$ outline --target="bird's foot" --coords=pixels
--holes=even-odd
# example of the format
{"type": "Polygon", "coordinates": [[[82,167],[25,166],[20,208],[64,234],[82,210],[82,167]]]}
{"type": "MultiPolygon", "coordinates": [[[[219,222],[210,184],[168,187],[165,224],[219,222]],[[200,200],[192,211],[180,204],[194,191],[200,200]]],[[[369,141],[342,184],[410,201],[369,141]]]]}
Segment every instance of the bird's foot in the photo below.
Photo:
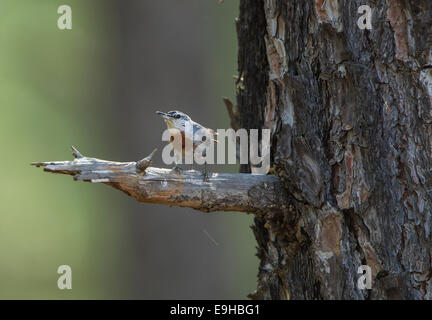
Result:
{"type": "Polygon", "coordinates": [[[201,172],[203,176],[203,182],[209,182],[209,178],[208,173],[206,169],[202,170],[201,172]]]}
{"type": "Polygon", "coordinates": [[[180,174],[184,171],[183,170],[180,166],[176,164],[171,170],[176,172],[176,173],[180,174]]]}

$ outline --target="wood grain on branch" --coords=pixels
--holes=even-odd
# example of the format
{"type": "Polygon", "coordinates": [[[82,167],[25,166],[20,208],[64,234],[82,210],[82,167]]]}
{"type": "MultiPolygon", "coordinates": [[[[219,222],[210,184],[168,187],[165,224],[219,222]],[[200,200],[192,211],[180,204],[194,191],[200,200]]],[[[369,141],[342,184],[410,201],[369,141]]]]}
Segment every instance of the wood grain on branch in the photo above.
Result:
{"type": "Polygon", "coordinates": [[[188,207],[205,212],[222,211],[234,211],[254,213],[264,210],[268,211],[273,209],[278,210],[287,206],[286,194],[278,177],[271,175],[235,174],[219,173],[208,173],[209,181],[203,181],[202,173],[194,170],[184,171],[180,173],[169,169],[150,167],[151,159],[156,150],[146,158],[136,162],[118,162],[102,160],[83,156],[76,149],[72,147],[75,159],[71,161],[38,162],[30,164],[39,167],[44,167],[44,171],[72,175],[77,180],[106,184],[123,191],[137,200],[143,202],[162,204],[173,206],[188,207]]]}

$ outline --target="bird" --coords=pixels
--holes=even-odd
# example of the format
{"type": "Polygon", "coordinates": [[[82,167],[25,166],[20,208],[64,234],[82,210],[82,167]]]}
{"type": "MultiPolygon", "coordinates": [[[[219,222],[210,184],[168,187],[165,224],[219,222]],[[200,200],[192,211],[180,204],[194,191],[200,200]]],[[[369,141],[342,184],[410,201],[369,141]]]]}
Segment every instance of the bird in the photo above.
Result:
{"type": "MultiPolygon", "coordinates": [[[[218,142],[213,137],[218,133],[192,120],[190,116],[180,111],[175,110],[166,113],[157,110],[156,114],[160,115],[166,123],[168,130],[173,129],[178,129],[176,130],[172,130],[170,139],[176,154],[182,157],[191,156],[193,160],[195,149],[205,141],[206,137],[212,137],[213,142],[218,142]],[[187,128],[192,128],[192,141],[188,141],[189,145],[193,145],[190,151],[186,146],[186,139],[188,139],[188,135],[186,133],[187,128]],[[196,134],[199,130],[202,135],[202,139],[198,141],[196,134]],[[176,137],[179,139],[175,139],[175,135],[180,133],[182,137],[176,137]],[[176,141],[181,141],[181,145],[174,143],[176,141]]],[[[204,181],[208,181],[207,167],[205,162],[203,171],[204,181]]],[[[176,164],[173,169],[179,172],[181,170],[176,161],[176,164]]],[[[205,149],[203,154],[205,157],[205,149]]]]}

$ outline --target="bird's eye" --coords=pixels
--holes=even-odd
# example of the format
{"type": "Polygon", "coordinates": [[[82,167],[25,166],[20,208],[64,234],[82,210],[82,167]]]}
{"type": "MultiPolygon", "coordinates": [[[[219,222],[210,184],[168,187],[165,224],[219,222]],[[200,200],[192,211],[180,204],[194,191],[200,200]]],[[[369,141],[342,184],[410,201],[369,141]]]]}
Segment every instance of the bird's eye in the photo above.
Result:
{"type": "Polygon", "coordinates": [[[176,114],[174,117],[178,119],[182,116],[178,115],[180,114],[176,114]]]}

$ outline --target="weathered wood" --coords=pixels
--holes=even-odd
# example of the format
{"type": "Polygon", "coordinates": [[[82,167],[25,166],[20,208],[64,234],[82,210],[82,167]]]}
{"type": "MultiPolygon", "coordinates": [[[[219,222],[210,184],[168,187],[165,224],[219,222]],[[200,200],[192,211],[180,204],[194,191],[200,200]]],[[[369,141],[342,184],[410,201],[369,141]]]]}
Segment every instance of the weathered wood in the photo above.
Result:
{"type": "Polygon", "coordinates": [[[192,170],[180,172],[168,169],[149,167],[152,157],[156,150],[148,157],[137,162],[115,162],[82,156],[76,149],[72,147],[75,159],[71,161],[38,162],[30,164],[39,167],[44,167],[44,171],[72,175],[77,180],[106,184],[123,191],[137,200],[143,202],[162,204],[173,206],[188,207],[205,212],[222,211],[235,211],[253,213],[265,210],[269,212],[282,210],[287,207],[286,198],[286,193],[278,177],[273,175],[232,174],[220,173],[208,173],[209,180],[204,182],[202,172],[192,170]]]}
{"type": "Polygon", "coordinates": [[[230,127],[236,131],[241,128],[240,127],[239,125],[240,121],[238,111],[239,110],[236,110],[233,104],[228,98],[224,97],[223,96],[223,101],[227,109],[228,114],[230,118],[230,127]]]}

